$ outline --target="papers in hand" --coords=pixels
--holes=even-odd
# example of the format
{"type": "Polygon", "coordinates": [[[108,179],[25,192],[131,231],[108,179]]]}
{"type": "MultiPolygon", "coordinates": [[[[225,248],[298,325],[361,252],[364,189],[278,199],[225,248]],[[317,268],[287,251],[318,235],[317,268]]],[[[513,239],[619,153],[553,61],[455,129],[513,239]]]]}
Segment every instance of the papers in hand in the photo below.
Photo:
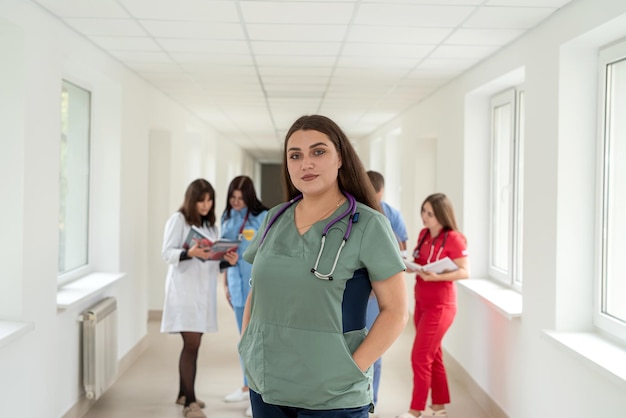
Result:
{"type": "Polygon", "coordinates": [[[448,271],[454,271],[458,269],[458,266],[448,257],[444,258],[436,261],[422,266],[416,263],[407,260],[403,260],[409,272],[426,271],[433,272],[439,274],[448,271]]]}
{"type": "MultiPolygon", "coordinates": [[[[235,251],[238,247],[241,241],[239,240],[231,240],[221,239],[214,242],[207,236],[203,232],[202,230],[192,225],[188,235],[185,240],[182,248],[189,249],[197,243],[199,248],[203,249],[207,252],[211,252],[211,256],[207,259],[210,260],[222,260],[225,254],[230,251],[235,251]]],[[[196,258],[206,262],[207,260],[199,257],[196,258]]]]}

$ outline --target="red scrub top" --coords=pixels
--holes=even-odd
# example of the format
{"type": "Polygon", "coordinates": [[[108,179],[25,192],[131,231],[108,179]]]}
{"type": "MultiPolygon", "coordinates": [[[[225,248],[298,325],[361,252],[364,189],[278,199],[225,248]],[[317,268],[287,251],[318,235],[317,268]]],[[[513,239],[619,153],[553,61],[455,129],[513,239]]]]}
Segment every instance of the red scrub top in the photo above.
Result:
{"type": "MultiPolygon", "coordinates": [[[[417,264],[424,265],[446,257],[446,256],[453,260],[467,256],[466,242],[464,237],[461,233],[451,230],[442,230],[433,240],[428,229],[424,228],[419,234],[418,243],[414,251],[414,260],[417,264]],[[416,254],[419,246],[419,254],[416,254]]],[[[416,275],[415,294],[415,301],[423,305],[456,305],[456,287],[452,281],[428,282],[416,275]]]]}

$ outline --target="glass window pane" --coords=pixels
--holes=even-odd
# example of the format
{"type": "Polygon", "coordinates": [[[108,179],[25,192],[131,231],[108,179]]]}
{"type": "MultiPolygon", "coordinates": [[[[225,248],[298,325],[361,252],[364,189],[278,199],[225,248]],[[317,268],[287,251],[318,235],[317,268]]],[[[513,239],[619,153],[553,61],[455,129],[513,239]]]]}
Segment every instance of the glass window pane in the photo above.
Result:
{"type": "Polygon", "coordinates": [[[514,177],[516,182],[515,186],[514,201],[513,205],[515,222],[514,227],[514,237],[513,241],[515,247],[513,251],[514,256],[513,263],[513,274],[514,282],[520,287],[523,281],[522,267],[523,251],[523,230],[522,226],[523,218],[523,190],[524,168],[524,149],[525,127],[525,100],[524,91],[519,91],[517,107],[518,112],[517,119],[517,140],[516,142],[514,162],[516,168],[514,177]]]}
{"type": "Polygon", "coordinates": [[[90,116],[90,92],[64,81],[62,85],[61,100],[61,114],[60,177],[59,246],[58,270],[61,274],[88,264],[89,178],[90,116]]]}
{"type": "Polygon", "coordinates": [[[603,313],[626,322],[626,305],[623,298],[626,293],[626,276],[623,272],[622,260],[626,250],[626,120],[624,116],[626,112],[626,60],[622,60],[609,65],[607,69],[606,128],[607,153],[606,160],[607,186],[605,200],[607,205],[606,212],[606,248],[605,252],[606,268],[603,281],[603,313]]]}
{"type": "Polygon", "coordinates": [[[492,262],[493,266],[505,272],[509,272],[509,256],[511,249],[511,243],[512,183],[511,150],[512,140],[511,136],[512,130],[512,105],[508,103],[494,108],[493,115],[493,127],[494,131],[493,148],[494,155],[493,190],[493,213],[492,262]]]}

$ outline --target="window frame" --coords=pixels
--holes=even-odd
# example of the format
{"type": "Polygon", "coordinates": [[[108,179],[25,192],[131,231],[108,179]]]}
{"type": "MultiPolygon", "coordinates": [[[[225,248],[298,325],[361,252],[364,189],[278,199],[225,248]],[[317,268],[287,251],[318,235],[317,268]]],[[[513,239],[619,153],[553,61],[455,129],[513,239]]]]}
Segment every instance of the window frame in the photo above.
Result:
{"type": "MultiPolygon", "coordinates": [[[[610,166],[619,164],[612,159],[612,152],[613,138],[608,137],[608,119],[610,110],[607,105],[609,98],[607,92],[609,86],[607,76],[609,64],[620,62],[626,62],[626,38],[605,48],[600,49],[598,55],[598,93],[599,109],[598,121],[599,126],[598,133],[597,206],[596,233],[596,257],[597,263],[594,287],[593,325],[599,330],[626,342],[626,322],[605,312],[605,286],[608,279],[607,274],[610,253],[617,253],[610,248],[609,240],[611,232],[609,211],[610,207],[609,196],[611,189],[615,189],[610,174],[610,166]]],[[[611,216],[615,216],[614,212],[611,216]]]]}
{"type": "MultiPolygon", "coordinates": [[[[92,179],[93,175],[92,171],[93,123],[93,91],[79,82],[74,81],[71,77],[63,77],[61,81],[61,92],[64,85],[68,84],[85,92],[88,93],[89,108],[87,110],[87,120],[88,124],[87,129],[87,154],[86,158],[87,166],[87,178],[86,183],[87,187],[86,194],[86,219],[86,235],[85,244],[87,247],[85,253],[86,260],[84,264],[68,269],[64,271],[60,271],[60,264],[57,269],[57,284],[61,286],[88,274],[92,271],[91,264],[92,259],[91,255],[92,245],[91,247],[92,233],[91,223],[92,221],[92,179]]],[[[60,262],[61,242],[59,235],[59,260],[60,262]]],[[[61,209],[61,200],[59,195],[59,216],[61,209]]],[[[63,169],[59,160],[59,170],[63,169]]]]}
{"type": "Polygon", "coordinates": [[[489,240],[488,273],[491,278],[516,290],[521,291],[522,285],[522,257],[523,185],[523,146],[524,124],[524,86],[520,84],[502,91],[491,96],[489,102],[490,161],[491,167],[489,186],[489,240]],[[510,105],[510,115],[511,123],[509,135],[510,135],[508,168],[512,190],[509,200],[508,216],[510,220],[508,239],[509,246],[507,257],[508,269],[505,270],[495,265],[494,260],[495,256],[496,208],[497,203],[495,198],[496,178],[496,170],[499,165],[496,160],[498,156],[496,140],[495,110],[504,105],[510,105]]]}

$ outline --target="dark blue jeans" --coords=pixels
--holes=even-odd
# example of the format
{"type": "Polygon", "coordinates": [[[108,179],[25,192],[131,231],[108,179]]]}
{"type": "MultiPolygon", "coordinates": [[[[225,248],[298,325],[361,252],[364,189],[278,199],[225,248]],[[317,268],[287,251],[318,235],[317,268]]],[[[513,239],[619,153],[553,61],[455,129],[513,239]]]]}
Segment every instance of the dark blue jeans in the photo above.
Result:
{"type": "Polygon", "coordinates": [[[254,418],[307,418],[311,417],[320,418],[368,418],[369,405],[353,408],[325,410],[311,410],[307,409],[268,404],[264,402],[260,395],[252,390],[250,390],[250,397],[252,408],[254,418]]]}

